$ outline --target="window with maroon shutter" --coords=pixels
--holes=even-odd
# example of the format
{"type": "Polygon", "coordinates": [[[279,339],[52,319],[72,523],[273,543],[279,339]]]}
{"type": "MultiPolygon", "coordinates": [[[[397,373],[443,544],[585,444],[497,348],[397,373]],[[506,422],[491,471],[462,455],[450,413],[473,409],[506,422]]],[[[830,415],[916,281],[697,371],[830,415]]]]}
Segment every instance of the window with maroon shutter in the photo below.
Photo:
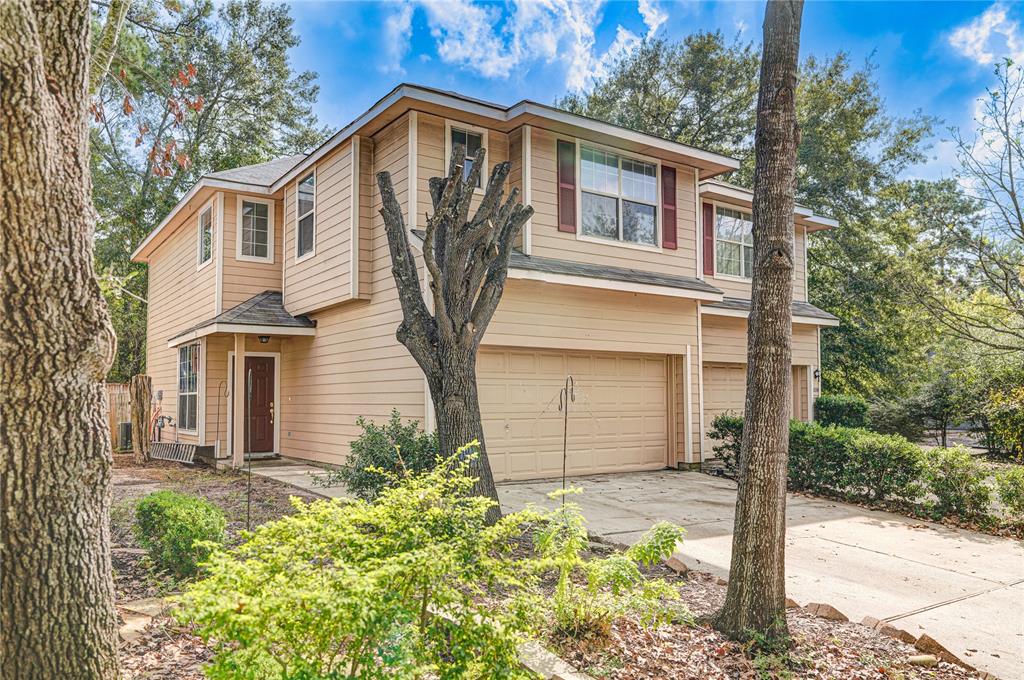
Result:
{"type": "Polygon", "coordinates": [[[662,207],[663,223],[662,246],[667,249],[677,250],[676,192],[676,168],[662,166],[662,207]]]}
{"type": "Polygon", "coordinates": [[[575,143],[559,140],[557,144],[558,215],[558,231],[569,233],[576,233],[576,181],[575,177],[576,157],[576,148],[575,143]]]}
{"type": "Polygon", "coordinates": [[[714,275],[714,249],[715,245],[714,234],[714,206],[710,203],[703,203],[703,256],[704,274],[709,275],[714,275]]]}

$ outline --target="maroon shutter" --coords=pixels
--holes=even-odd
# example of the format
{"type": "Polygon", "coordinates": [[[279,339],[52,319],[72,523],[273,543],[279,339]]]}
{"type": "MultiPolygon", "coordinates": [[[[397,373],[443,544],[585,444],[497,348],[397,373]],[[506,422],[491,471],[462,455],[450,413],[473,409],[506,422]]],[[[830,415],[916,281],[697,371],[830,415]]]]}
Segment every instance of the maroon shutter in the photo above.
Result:
{"type": "Polygon", "coordinates": [[[677,249],[676,191],[676,168],[662,166],[662,201],[663,235],[662,244],[663,248],[673,250],[677,249]]]}
{"type": "Polygon", "coordinates": [[[703,203],[703,256],[704,274],[709,275],[714,275],[714,212],[713,205],[709,203],[703,203]]]}
{"type": "Polygon", "coordinates": [[[558,193],[558,231],[569,233],[576,233],[576,191],[575,174],[576,148],[574,143],[560,140],[557,143],[557,171],[558,193]]]}

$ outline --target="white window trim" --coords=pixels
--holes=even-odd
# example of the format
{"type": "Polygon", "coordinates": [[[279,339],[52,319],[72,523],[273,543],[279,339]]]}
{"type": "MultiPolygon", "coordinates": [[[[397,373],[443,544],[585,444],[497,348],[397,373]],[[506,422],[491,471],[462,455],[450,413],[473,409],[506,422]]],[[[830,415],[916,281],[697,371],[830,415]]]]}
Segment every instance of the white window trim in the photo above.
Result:
{"type": "MultiPolygon", "coordinates": [[[[752,221],[752,212],[745,208],[715,201],[711,201],[713,208],[713,223],[712,227],[713,239],[713,246],[712,250],[714,278],[751,284],[752,280],[752,276],[748,277],[722,273],[718,271],[717,252],[717,245],[718,241],[717,230],[717,211],[719,207],[736,212],[747,214],[751,214],[751,223],[752,221]]],[[[729,243],[735,243],[730,240],[729,243]]]]}
{"type": "MultiPolygon", "coordinates": [[[[560,138],[575,143],[576,155],[575,161],[576,195],[576,240],[663,254],[664,250],[662,244],[663,222],[661,178],[662,165],[659,159],[629,152],[613,147],[577,138],[560,138]],[[620,233],[622,228],[622,201],[632,199],[624,199],[621,194],[621,160],[625,158],[655,165],[656,172],[655,178],[656,188],[655,217],[655,245],[650,245],[584,234],[582,227],[583,218],[582,207],[582,148],[585,144],[590,148],[615,154],[619,159],[619,194],[614,194],[588,189],[586,192],[617,199],[618,208],[618,218],[620,233]]],[[[642,204],[651,205],[641,201],[631,201],[642,204]]]]}
{"type": "Polygon", "coordinates": [[[216,198],[211,198],[208,202],[201,207],[196,216],[197,240],[197,263],[196,270],[199,271],[210,265],[217,256],[217,250],[216,246],[218,237],[217,220],[215,206],[216,198]],[[211,231],[210,250],[210,256],[206,261],[201,261],[202,253],[202,215],[208,211],[210,212],[210,227],[211,231]]]}
{"type": "Polygon", "coordinates": [[[317,217],[316,212],[317,206],[318,182],[317,169],[315,165],[311,171],[302,175],[296,180],[295,187],[295,218],[294,223],[295,245],[294,253],[296,264],[307,260],[315,256],[317,243],[317,217]],[[313,241],[311,249],[306,253],[299,255],[299,220],[305,215],[300,215],[298,211],[299,201],[299,184],[312,174],[314,183],[313,204],[311,211],[313,218],[313,241]]]}
{"type": "Polygon", "coordinates": [[[175,355],[176,389],[175,420],[176,432],[186,434],[198,436],[203,429],[200,421],[200,417],[203,411],[203,390],[205,358],[205,350],[204,343],[197,341],[179,346],[175,355]],[[180,419],[180,409],[182,392],[180,388],[180,371],[181,351],[187,347],[194,347],[199,349],[200,355],[199,367],[196,375],[197,382],[196,393],[188,392],[184,394],[196,394],[196,429],[188,429],[181,426],[180,419]]]}
{"type": "Polygon", "coordinates": [[[452,128],[482,135],[481,136],[481,147],[485,152],[485,167],[481,170],[480,179],[480,187],[474,187],[474,193],[484,193],[489,177],[488,168],[491,164],[488,135],[488,129],[481,127],[445,118],[445,131],[444,135],[445,147],[443,170],[446,176],[453,148],[451,138],[452,128]]]}
{"type": "Polygon", "coordinates": [[[273,200],[238,194],[236,204],[236,229],[235,240],[236,248],[235,259],[241,261],[274,264],[274,235],[275,225],[273,200]],[[268,253],[266,258],[242,255],[242,230],[243,202],[258,203],[266,205],[268,209],[268,253]]]}

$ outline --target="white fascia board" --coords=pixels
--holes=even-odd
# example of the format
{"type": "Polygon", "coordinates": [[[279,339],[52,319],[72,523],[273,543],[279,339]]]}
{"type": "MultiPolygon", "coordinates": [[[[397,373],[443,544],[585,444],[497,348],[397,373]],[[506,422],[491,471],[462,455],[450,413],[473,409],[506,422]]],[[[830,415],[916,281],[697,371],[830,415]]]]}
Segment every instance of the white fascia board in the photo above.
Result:
{"type": "Polygon", "coordinates": [[[167,344],[170,349],[199,338],[218,333],[246,334],[290,337],[291,336],[313,336],[317,333],[315,327],[292,327],[245,324],[217,323],[170,338],[167,344]]]}
{"type": "Polygon", "coordinates": [[[146,247],[151,243],[176,216],[179,210],[189,202],[204,188],[213,188],[241,192],[260,194],[268,194],[273,193],[265,186],[212,178],[201,178],[178,202],[161,222],[146,237],[132,253],[130,259],[135,260],[146,247]]]}
{"type": "MultiPolygon", "coordinates": [[[[702,315],[733,317],[736,318],[748,318],[749,312],[744,310],[710,307],[702,305],[701,310],[702,315]]],[[[828,319],[817,317],[794,315],[791,323],[821,326],[840,326],[839,319],[828,319]]]]}
{"type": "Polygon", "coordinates": [[[530,280],[553,284],[607,290],[611,290],[670,297],[702,300],[721,301],[722,294],[641,283],[628,282],[538,271],[530,269],[523,269],[510,267],[508,271],[508,279],[530,280]]]}
{"type": "Polygon", "coordinates": [[[815,227],[828,228],[839,228],[839,221],[833,218],[823,216],[813,215],[806,219],[807,223],[815,227]]]}
{"type": "MultiPolygon", "coordinates": [[[[700,191],[701,195],[712,195],[734,200],[748,202],[752,202],[753,192],[742,188],[710,180],[701,181],[700,191]]],[[[815,219],[822,219],[813,217],[813,210],[799,204],[794,204],[794,214],[798,216],[806,218],[809,222],[815,219]]]]}

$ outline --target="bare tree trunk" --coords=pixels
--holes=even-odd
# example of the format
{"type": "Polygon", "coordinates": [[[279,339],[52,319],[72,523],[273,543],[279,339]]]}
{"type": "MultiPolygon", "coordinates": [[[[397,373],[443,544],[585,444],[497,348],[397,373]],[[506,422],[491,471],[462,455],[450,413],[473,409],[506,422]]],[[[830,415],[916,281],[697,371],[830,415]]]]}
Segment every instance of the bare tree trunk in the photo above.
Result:
{"type": "Polygon", "coordinates": [[[482,148],[475,157],[469,177],[464,177],[465,148],[455,145],[447,177],[429,180],[434,213],[429,217],[423,239],[423,259],[430,277],[431,311],[425,302],[401,207],[396,198],[389,174],[381,171],[377,176],[394,275],[404,316],[395,336],[405,345],[426,376],[435,410],[441,454],[447,456],[474,440],[479,442],[478,458],[470,463],[470,471],[477,479],[473,493],[496,501],[487,519],[496,522],[501,513],[484,441],[475,371],[478,347],[503,293],[510,255],[519,231],[532,214],[532,207],[519,205],[515,188],[505,201],[503,187],[511,166],[507,162],[495,165],[472,219],[469,214],[485,157],[482,148]]]}
{"type": "Polygon", "coordinates": [[[132,376],[130,384],[131,419],[132,429],[132,445],[135,463],[141,464],[149,460],[150,440],[149,430],[152,413],[152,382],[150,377],[143,374],[132,376]]]}
{"type": "Polygon", "coordinates": [[[784,567],[786,486],[788,455],[788,412],[792,399],[791,360],[795,169],[798,134],[795,105],[802,0],[768,0],[763,30],[763,45],[755,145],[756,159],[753,202],[754,265],[748,335],[748,364],[743,437],[729,584],[725,604],[714,620],[715,627],[732,638],[746,638],[755,633],[779,640],[789,637],[785,614],[785,576],[784,567]]]}
{"type": "Polygon", "coordinates": [[[95,218],[91,197],[88,145],[88,96],[90,9],[87,1],[38,2],[7,0],[0,2],[0,291],[0,493],[0,675],[4,680],[70,678],[111,679],[117,678],[116,618],[109,548],[109,517],[112,452],[106,421],[107,401],[102,381],[113,358],[114,336],[93,268],[92,246],[95,218]]]}

